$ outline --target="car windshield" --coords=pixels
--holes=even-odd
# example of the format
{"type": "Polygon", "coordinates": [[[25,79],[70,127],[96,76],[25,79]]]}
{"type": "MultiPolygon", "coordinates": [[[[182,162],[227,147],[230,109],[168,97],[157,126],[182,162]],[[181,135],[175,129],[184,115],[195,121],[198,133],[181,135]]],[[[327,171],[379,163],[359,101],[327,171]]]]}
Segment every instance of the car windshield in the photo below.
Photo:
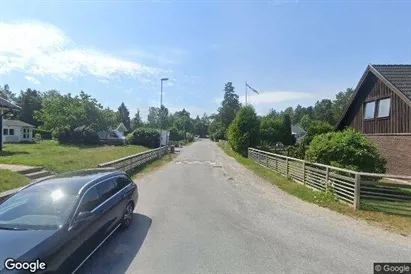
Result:
{"type": "Polygon", "coordinates": [[[40,185],[34,185],[22,190],[11,197],[0,205],[0,229],[12,229],[19,230],[32,229],[37,230],[58,229],[65,221],[76,200],[76,195],[67,191],[62,188],[57,188],[43,187],[40,185]]]}

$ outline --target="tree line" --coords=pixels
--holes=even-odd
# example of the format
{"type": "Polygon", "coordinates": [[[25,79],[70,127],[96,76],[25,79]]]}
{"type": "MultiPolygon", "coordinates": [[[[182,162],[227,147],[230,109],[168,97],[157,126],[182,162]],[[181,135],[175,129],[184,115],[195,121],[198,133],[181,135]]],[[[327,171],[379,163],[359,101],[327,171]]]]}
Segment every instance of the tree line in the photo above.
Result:
{"type": "Polygon", "coordinates": [[[90,95],[81,90],[80,95],[63,94],[56,90],[51,90],[43,92],[29,88],[22,90],[17,94],[7,85],[0,86],[0,97],[5,99],[21,107],[21,111],[17,112],[14,117],[9,116],[5,118],[17,119],[33,125],[39,129],[49,131],[58,131],[63,129],[71,131],[79,127],[86,127],[98,131],[114,129],[122,122],[129,133],[138,128],[142,128],[163,129],[170,130],[171,137],[177,141],[185,138],[189,135],[198,135],[204,138],[208,131],[209,120],[208,116],[204,113],[203,117],[191,118],[190,113],[184,109],[170,114],[166,106],[156,107],[149,107],[149,112],[147,117],[147,121],[143,121],[138,108],[136,114],[131,119],[129,110],[124,102],[116,109],[105,107],[90,95]]]}
{"type": "Polygon", "coordinates": [[[209,127],[210,137],[213,141],[227,140],[232,149],[243,156],[247,156],[249,147],[271,151],[278,141],[285,145],[289,156],[329,165],[360,171],[384,173],[386,162],[381,156],[375,144],[353,129],[348,129],[335,133],[335,126],[349,103],[353,94],[353,89],[349,88],[336,94],[334,100],[324,99],[316,102],[313,106],[303,107],[299,105],[294,109],[290,107],[282,111],[271,109],[267,115],[259,116],[252,105],[242,106],[231,82],[227,82],[224,88],[224,98],[216,113],[211,116],[212,120],[209,127]],[[308,132],[299,143],[293,136],[291,130],[292,125],[298,125],[308,132]]]}

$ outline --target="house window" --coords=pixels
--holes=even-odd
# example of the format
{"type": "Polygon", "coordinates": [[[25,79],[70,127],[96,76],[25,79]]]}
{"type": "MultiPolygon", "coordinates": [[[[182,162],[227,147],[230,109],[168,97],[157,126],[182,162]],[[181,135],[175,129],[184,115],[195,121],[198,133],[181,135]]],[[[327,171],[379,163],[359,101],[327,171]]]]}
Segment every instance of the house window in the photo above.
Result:
{"type": "Polygon", "coordinates": [[[14,129],[9,129],[9,135],[14,135],[14,129]]]}
{"type": "Polygon", "coordinates": [[[387,99],[382,99],[378,101],[378,112],[377,117],[388,117],[390,112],[390,105],[391,99],[389,98],[385,98],[387,99]]]}
{"type": "Polygon", "coordinates": [[[369,102],[365,103],[364,118],[365,119],[373,119],[375,115],[375,101],[371,101],[373,102],[369,102]]]}
{"type": "Polygon", "coordinates": [[[8,135],[8,129],[4,128],[3,131],[3,135],[6,135],[4,136],[8,135]]]}
{"type": "Polygon", "coordinates": [[[24,128],[23,131],[23,139],[28,139],[29,137],[29,129],[24,128]]]}

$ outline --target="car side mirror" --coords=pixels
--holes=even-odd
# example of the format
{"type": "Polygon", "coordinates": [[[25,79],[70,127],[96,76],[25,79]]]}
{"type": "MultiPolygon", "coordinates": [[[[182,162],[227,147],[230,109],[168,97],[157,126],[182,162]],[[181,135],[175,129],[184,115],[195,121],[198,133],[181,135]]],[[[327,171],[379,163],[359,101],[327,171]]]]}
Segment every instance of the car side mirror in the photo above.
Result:
{"type": "Polygon", "coordinates": [[[80,212],[75,219],[75,223],[78,224],[86,221],[91,219],[94,215],[91,211],[86,211],[84,212],[80,212]]]}

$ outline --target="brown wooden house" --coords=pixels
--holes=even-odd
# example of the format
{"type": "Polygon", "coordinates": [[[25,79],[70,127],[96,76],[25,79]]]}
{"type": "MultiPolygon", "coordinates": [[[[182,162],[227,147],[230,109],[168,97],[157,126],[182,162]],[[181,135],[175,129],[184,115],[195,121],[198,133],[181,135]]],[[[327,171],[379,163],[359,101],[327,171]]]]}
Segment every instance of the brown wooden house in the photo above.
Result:
{"type": "Polygon", "coordinates": [[[337,129],[341,130],[347,127],[351,127],[359,131],[375,142],[383,156],[387,159],[387,173],[394,174],[411,175],[411,65],[368,65],[354,92],[350,104],[346,107],[345,111],[337,125],[337,129]]]}

